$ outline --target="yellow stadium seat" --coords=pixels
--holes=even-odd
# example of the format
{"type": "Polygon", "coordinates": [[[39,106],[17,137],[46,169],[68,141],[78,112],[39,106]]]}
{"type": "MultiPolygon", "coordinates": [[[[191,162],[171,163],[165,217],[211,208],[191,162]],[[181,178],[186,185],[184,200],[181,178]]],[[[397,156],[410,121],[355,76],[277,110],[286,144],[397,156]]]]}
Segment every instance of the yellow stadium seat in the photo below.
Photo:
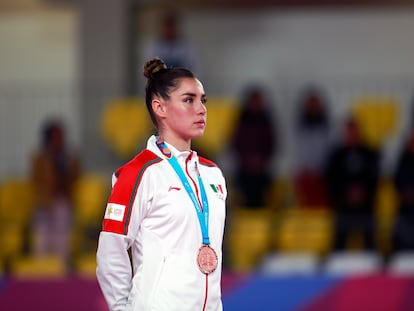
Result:
{"type": "Polygon", "coordinates": [[[323,255],[331,250],[333,234],[333,219],[331,211],[325,209],[291,208],[281,217],[280,222],[277,226],[278,227],[276,235],[276,247],[279,251],[300,252],[306,251],[318,253],[319,255],[323,255]]]}
{"type": "Polygon", "coordinates": [[[380,181],[378,187],[376,198],[376,212],[377,232],[377,236],[378,248],[384,253],[389,253],[391,250],[392,244],[391,246],[392,231],[394,224],[395,218],[398,211],[398,195],[392,180],[389,178],[383,177],[380,181]]]}
{"type": "Polygon", "coordinates": [[[105,208],[105,204],[108,198],[110,187],[110,180],[98,173],[87,173],[80,177],[75,186],[74,191],[74,202],[76,223],[84,225],[92,224],[96,224],[97,222],[101,222],[105,208]]]}
{"type": "Polygon", "coordinates": [[[72,241],[72,247],[74,252],[87,251],[93,251],[95,247],[95,239],[94,235],[99,231],[105,210],[105,205],[109,195],[110,187],[110,180],[98,173],[87,173],[80,177],[74,188],[74,227],[72,241]]]}
{"type": "Polygon", "coordinates": [[[87,254],[83,254],[76,257],[74,261],[74,266],[76,274],[81,277],[88,278],[96,278],[96,253],[91,253],[87,254]]]}
{"type": "Polygon", "coordinates": [[[59,257],[51,255],[39,257],[31,256],[26,256],[19,258],[15,260],[11,263],[11,273],[13,277],[20,278],[28,279],[39,278],[60,278],[65,277],[67,273],[67,269],[65,264],[59,257]]]}
{"type": "Polygon", "coordinates": [[[127,158],[136,153],[137,150],[140,144],[144,143],[152,128],[148,112],[143,98],[120,98],[109,101],[102,112],[101,121],[101,133],[104,139],[108,144],[120,157],[127,158]]]}
{"type": "Polygon", "coordinates": [[[10,223],[11,224],[2,225],[0,228],[0,258],[3,258],[4,261],[8,261],[12,260],[16,257],[20,256],[23,251],[24,239],[24,228],[18,224],[10,223]]]}
{"type": "Polygon", "coordinates": [[[270,210],[253,210],[245,208],[240,208],[232,214],[227,227],[225,236],[226,238],[226,248],[228,259],[232,269],[243,272],[247,272],[254,269],[264,255],[267,254],[270,249],[270,242],[272,223],[272,218],[270,210]]]}
{"type": "Polygon", "coordinates": [[[0,224],[6,223],[7,224],[11,223],[15,224],[24,225],[29,221],[31,214],[34,202],[33,189],[29,181],[23,178],[11,178],[3,181],[0,185],[0,224]]]}
{"type": "Polygon", "coordinates": [[[33,191],[31,184],[23,178],[11,178],[3,181],[0,185],[0,258],[7,262],[20,255],[23,250],[25,236],[23,236],[29,225],[34,202],[33,191]]]}
{"type": "Polygon", "coordinates": [[[367,143],[376,148],[381,146],[388,137],[395,132],[399,119],[399,104],[398,100],[391,96],[369,95],[365,96],[361,96],[354,99],[352,103],[353,109],[353,114],[361,130],[363,137],[367,143]]]}
{"type": "Polygon", "coordinates": [[[203,137],[194,141],[195,145],[209,156],[215,156],[226,147],[232,134],[237,117],[239,112],[239,108],[235,100],[231,98],[209,97],[207,105],[207,126],[203,137]]]}
{"type": "Polygon", "coordinates": [[[266,207],[271,209],[278,210],[290,207],[295,198],[295,191],[293,181],[289,178],[275,178],[272,183],[271,188],[266,198],[266,207]]]}

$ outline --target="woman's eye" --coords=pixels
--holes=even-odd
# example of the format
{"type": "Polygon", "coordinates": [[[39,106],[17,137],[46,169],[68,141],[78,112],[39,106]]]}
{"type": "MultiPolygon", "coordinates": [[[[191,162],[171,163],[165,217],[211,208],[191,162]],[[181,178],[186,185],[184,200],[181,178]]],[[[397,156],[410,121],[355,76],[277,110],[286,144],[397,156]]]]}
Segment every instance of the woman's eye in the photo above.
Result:
{"type": "Polygon", "coordinates": [[[184,100],[186,101],[185,102],[190,104],[193,103],[193,99],[192,98],[188,98],[184,100]]]}
{"type": "Polygon", "coordinates": [[[204,105],[207,103],[207,98],[202,98],[201,101],[204,105]]]}

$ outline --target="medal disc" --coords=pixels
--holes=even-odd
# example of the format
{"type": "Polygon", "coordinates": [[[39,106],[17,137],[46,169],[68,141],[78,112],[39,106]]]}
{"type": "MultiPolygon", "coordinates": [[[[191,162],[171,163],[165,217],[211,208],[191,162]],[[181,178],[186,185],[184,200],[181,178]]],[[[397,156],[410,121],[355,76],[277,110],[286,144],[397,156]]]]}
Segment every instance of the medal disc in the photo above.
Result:
{"type": "Polygon", "coordinates": [[[201,272],[205,273],[206,274],[212,273],[217,268],[218,262],[218,258],[216,253],[211,247],[207,245],[202,245],[204,246],[201,246],[198,252],[197,259],[197,263],[201,272]]]}

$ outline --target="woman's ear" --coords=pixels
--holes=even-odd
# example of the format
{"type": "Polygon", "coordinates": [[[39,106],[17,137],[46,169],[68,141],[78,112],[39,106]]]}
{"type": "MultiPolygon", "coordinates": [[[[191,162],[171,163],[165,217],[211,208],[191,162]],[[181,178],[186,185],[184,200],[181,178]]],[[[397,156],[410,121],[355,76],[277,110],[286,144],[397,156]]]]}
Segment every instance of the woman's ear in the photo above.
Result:
{"type": "Polygon", "coordinates": [[[154,98],[151,103],[152,104],[152,108],[154,112],[158,117],[162,118],[165,116],[166,110],[163,101],[158,98],[154,98]]]}

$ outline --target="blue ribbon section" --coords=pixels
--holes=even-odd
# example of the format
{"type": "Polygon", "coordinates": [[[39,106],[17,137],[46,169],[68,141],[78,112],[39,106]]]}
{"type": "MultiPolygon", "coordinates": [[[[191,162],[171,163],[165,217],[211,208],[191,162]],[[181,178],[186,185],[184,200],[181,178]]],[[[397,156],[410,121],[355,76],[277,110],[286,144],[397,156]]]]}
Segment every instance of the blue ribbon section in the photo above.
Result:
{"type": "MultiPolygon", "coordinates": [[[[208,228],[209,211],[209,207],[206,192],[202,180],[198,167],[196,162],[197,177],[199,183],[202,205],[201,206],[184,172],[178,162],[176,158],[170,152],[167,157],[167,159],[177,174],[185,188],[196,210],[201,229],[202,237],[204,246],[210,244],[208,228]]],[[[158,146],[164,154],[166,149],[168,149],[163,141],[157,141],[158,146]]]]}

